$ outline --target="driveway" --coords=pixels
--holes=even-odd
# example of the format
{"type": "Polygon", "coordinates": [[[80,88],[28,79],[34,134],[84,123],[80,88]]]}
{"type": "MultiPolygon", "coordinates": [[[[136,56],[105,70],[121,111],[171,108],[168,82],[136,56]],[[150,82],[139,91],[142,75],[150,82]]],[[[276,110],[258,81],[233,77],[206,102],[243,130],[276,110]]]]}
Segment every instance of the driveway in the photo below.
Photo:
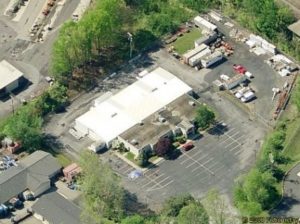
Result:
{"type": "Polygon", "coordinates": [[[272,215],[278,217],[291,217],[300,218],[300,164],[299,164],[293,168],[286,177],[284,181],[284,192],[283,199],[279,205],[276,209],[272,211],[272,215]]]}

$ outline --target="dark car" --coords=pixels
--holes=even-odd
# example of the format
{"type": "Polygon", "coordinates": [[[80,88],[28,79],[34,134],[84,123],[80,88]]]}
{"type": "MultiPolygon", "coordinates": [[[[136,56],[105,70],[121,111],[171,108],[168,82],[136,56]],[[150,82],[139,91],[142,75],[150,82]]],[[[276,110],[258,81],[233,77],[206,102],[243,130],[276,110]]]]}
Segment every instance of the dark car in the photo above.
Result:
{"type": "Polygon", "coordinates": [[[194,147],[193,143],[191,142],[189,142],[185,144],[182,146],[182,148],[184,151],[188,151],[194,147]]]}

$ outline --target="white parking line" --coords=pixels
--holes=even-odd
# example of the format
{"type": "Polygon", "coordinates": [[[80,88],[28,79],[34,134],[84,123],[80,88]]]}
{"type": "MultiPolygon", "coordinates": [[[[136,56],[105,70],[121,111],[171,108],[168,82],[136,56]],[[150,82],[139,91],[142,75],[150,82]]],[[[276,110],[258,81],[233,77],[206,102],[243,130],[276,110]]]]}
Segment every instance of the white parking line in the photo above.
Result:
{"type": "Polygon", "coordinates": [[[160,175],[153,179],[146,176],[144,177],[146,178],[151,181],[149,182],[146,184],[145,184],[142,186],[143,188],[152,183],[152,182],[157,183],[157,181],[156,180],[161,177],[165,175],[163,174],[160,175]]]}
{"type": "Polygon", "coordinates": [[[238,147],[240,147],[240,145],[236,145],[236,146],[228,150],[231,152],[237,148],[238,147]]]}
{"type": "Polygon", "coordinates": [[[156,187],[157,186],[161,186],[159,187],[163,186],[160,184],[162,183],[170,178],[169,176],[166,177],[162,180],[158,182],[157,182],[151,187],[146,190],[148,191],[156,187]]]}
{"type": "Polygon", "coordinates": [[[154,187],[147,189],[148,192],[151,191],[159,190],[166,187],[172,183],[174,182],[174,180],[170,180],[169,182],[164,185],[160,186],[161,187],[153,188],[154,187]]]}
{"type": "MultiPolygon", "coordinates": [[[[211,174],[214,175],[214,172],[213,172],[201,163],[198,161],[195,162],[205,169],[211,174]]],[[[187,156],[192,160],[194,159],[192,157],[185,153],[186,157],[187,156]]]]}
{"type": "Polygon", "coordinates": [[[234,154],[236,157],[237,155],[242,153],[244,151],[240,150],[236,152],[234,154]]]}
{"type": "Polygon", "coordinates": [[[226,145],[225,148],[227,148],[233,144],[236,144],[236,142],[232,141],[232,142],[226,145]]]}

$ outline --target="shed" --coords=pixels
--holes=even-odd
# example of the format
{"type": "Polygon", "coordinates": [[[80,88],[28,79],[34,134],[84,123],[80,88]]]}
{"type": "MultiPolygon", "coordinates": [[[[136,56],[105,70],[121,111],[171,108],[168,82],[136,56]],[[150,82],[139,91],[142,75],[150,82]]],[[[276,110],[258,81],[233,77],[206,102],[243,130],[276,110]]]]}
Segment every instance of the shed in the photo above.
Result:
{"type": "Polygon", "coordinates": [[[6,94],[9,93],[19,87],[19,81],[22,76],[23,78],[23,73],[9,63],[5,60],[4,60],[0,62],[0,95],[6,94]]]}
{"type": "Polygon", "coordinates": [[[63,173],[65,177],[68,181],[70,181],[82,171],[81,167],[79,167],[79,165],[75,163],[73,163],[63,169],[63,173]]]}
{"type": "Polygon", "coordinates": [[[289,26],[288,27],[289,30],[293,32],[296,36],[300,37],[300,20],[298,20],[298,21],[294,23],[289,26]]]}

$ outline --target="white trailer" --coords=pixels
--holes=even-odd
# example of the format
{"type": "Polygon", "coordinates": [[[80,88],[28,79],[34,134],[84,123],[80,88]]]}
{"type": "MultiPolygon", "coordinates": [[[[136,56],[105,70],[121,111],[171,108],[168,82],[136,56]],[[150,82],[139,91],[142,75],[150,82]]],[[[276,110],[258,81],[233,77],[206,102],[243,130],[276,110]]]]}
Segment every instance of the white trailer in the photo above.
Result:
{"type": "Polygon", "coordinates": [[[193,67],[199,64],[200,62],[201,64],[201,59],[205,56],[211,54],[211,50],[208,48],[205,49],[197,54],[191,58],[190,58],[188,62],[189,62],[189,65],[193,67]]]}
{"type": "Polygon", "coordinates": [[[251,90],[247,92],[242,96],[244,97],[241,97],[241,101],[245,103],[246,102],[247,102],[255,97],[254,91],[253,93],[251,90]]]}
{"type": "Polygon", "coordinates": [[[217,51],[215,51],[215,52],[206,56],[201,59],[201,64],[202,62],[203,67],[207,68],[219,61],[223,59],[223,54],[221,52],[217,51]]]}
{"type": "Polygon", "coordinates": [[[245,75],[237,74],[230,79],[224,82],[225,88],[229,90],[232,89],[238,85],[246,80],[248,78],[245,75]]]}
{"type": "Polygon", "coordinates": [[[207,48],[209,47],[205,44],[202,44],[196,47],[192,50],[189,51],[183,55],[184,62],[187,64],[189,63],[189,59],[191,58],[200,52],[206,49],[207,48]]]}
{"type": "Polygon", "coordinates": [[[213,31],[217,30],[217,26],[208,21],[203,18],[199,16],[196,16],[194,19],[194,21],[195,25],[202,29],[209,31],[213,31]]]}

